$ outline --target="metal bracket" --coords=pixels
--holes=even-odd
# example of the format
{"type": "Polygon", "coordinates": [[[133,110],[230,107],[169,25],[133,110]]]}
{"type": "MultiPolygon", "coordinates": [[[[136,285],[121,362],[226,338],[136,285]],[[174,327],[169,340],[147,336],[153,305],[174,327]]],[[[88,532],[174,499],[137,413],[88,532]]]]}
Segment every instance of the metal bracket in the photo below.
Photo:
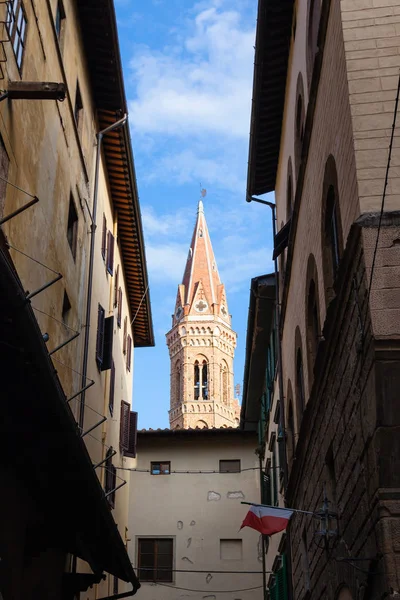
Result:
{"type": "Polygon", "coordinates": [[[81,436],[82,438],[95,429],[107,420],[107,418],[105,415],[101,420],[90,428],[85,432],[81,434],[81,436]]]}
{"type": "MultiPolygon", "coordinates": [[[[35,204],[39,201],[39,198],[35,196],[32,200],[23,206],[11,213],[7,216],[2,218],[0,221],[0,225],[2,225],[9,220],[21,213],[35,204]]],[[[3,96],[0,96],[0,101],[3,100],[5,95],[1,95],[3,96]]]]}
{"type": "Polygon", "coordinates": [[[76,332],[75,334],[55,348],[50,352],[49,353],[50,357],[52,355],[67,345],[72,341],[77,338],[80,334],[80,332],[76,332]]]}
{"type": "Polygon", "coordinates": [[[28,294],[26,297],[27,302],[28,301],[32,298],[48,288],[52,285],[57,282],[64,277],[63,276],[60,272],[56,278],[45,284],[33,292],[28,294]]]}
{"type": "Polygon", "coordinates": [[[127,482],[128,481],[123,481],[123,482],[113,489],[106,493],[105,494],[105,498],[106,498],[110,495],[114,493],[119,489],[124,486],[127,482]]]}
{"type": "Polygon", "coordinates": [[[113,450],[111,454],[109,455],[104,459],[95,465],[93,465],[93,469],[97,469],[97,468],[105,463],[109,460],[118,453],[114,450],[113,450]]]}
{"type": "Polygon", "coordinates": [[[91,380],[91,382],[81,389],[76,393],[72,396],[67,399],[67,402],[69,402],[76,398],[78,396],[84,391],[85,391],[94,385],[94,380],[91,380]]]}

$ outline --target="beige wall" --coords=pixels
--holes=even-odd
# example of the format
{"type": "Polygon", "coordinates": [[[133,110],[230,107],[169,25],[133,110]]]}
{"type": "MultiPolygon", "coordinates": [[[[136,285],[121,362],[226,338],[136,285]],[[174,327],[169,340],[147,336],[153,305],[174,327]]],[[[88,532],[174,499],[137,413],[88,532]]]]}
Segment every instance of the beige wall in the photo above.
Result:
{"type": "Polygon", "coordinates": [[[137,539],[146,536],[166,536],[174,539],[174,569],[203,570],[207,573],[175,573],[172,589],[144,582],[139,593],[142,600],[175,600],[188,594],[193,599],[207,597],[219,600],[228,597],[244,600],[259,599],[262,593],[261,589],[229,595],[216,593],[212,590],[231,590],[262,586],[262,574],[211,574],[213,578],[207,577],[209,571],[262,571],[262,564],[259,555],[259,533],[249,528],[238,531],[249,507],[240,504],[241,500],[259,502],[260,494],[258,460],[254,453],[257,437],[236,432],[218,436],[213,433],[198,433],[186,435],[172,434],[162,437],[149,437],[145,434],[139,434],[137,469],[149,471],[151,461],[171,461],[171,470],[209,470],[218,472],[209,474],[176,474],[157,476],[144,472],[133,472],[130,499],[130,536],[129,551],[133,564],[137,566],[137,539]],[[220,539],[242,539],[242,560],[221,560],[220,555],[220,539]],[[219,459],[241,459],[241,468],[250,470],[231,474],[227,473],[219,474],[219,459]],[[174,586],[202,590],[200,594],[178,590],[174,586]]]}

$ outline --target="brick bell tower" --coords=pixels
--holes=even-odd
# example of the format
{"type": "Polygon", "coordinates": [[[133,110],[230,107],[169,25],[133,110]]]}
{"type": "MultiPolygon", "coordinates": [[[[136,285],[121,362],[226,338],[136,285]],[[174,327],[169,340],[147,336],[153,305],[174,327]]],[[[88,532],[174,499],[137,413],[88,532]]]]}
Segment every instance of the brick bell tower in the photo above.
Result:
{"type": "Polygon", "coordinates": [[[171,386],[169,419],[171,428],[187,428],[237,427],[239,423],[240,406],[234,396],[233,361],[237,336],[231,327],[231,317],[229,313],[224,286],[220,279],[205,218],[203,204],[201,199],[198,206],[197,217],[182,283],[178,287],[177,299],[172,320],[172,327],[166,336],[171,362],[171,386]]]}

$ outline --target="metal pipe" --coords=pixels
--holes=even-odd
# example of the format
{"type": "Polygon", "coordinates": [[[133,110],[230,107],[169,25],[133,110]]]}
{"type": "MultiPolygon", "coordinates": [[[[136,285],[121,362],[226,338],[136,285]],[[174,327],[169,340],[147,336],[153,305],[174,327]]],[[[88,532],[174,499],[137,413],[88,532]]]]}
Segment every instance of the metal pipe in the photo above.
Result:
{"type": "Polygon", "coordinates": [[[81,435],[82,438],[98,427],[107,420],[107,416],[103,416],[101,420],[91,427],[81,435]]]}
{"type": "Polygon", "coordinates": [[[82,391],[79,414],[79,418],[78,425],[83,431],[85,406],[85,393],[86,389],[88,356],[89,346],[89,339],[91,312],[94,262],[96,222],[96,218],[98,198],[98,189],[101,151],[102,139],[107,133],[125,125],[128,117],[126,113],[124,117],[114,123],[97,134],[97,143],[94,184],[93,203],[93,208],[91,216],[92,221],[90,229],[91,233],[91,237],[89,261],[89,266],[86,309],[84,347],[82,371],[82,391]]]}
{"type": "Polygon", "coordinates": [[[117,486],[113,489],[106,493],[105,494],[105,498],[106,498],[110,495],[114,493],[118,490],[125,485],[126,485],[127,481],[123,481],[122,483],[117,486]]]}
{"type": "Polygon", "coordinates": [[[116,594],[98,599],[99,600],[117,600],[135,595],[139,588],[132,585],[132,590],[120,594],[116,594]]]}
{"type": "Polygon", "coordinates": [[[75,339],[80,335],[80,332],[77,332],[71,337],[59,345],[50,352],[49,353],[50,357],[52,355],[67,345],[75,339]]]}
{"type": "Polygon", "coordinates": [[[27,209],[36,204],[39,200],[39,198],[35,196],[33,199],[23,206],[19,208],[0,220],[0,225],[2,225],[14,217],[23,212],[27,209]]]}
{"type": "Polygon", "coordinates": [[[76,393],[72,396],[67,399],[67,403],[71,401],[78,396],[85,390],[85,391],[94,385],[95,382],[92,379],[89,384],[88,384],[82,389],[81,389],[76,393]]]}
{"type": "MultiPolygon", "coordinates": [[[[266,570],[265,546],[265,539],[263,534],[261,534],[262,560],[262,564],[263,586],[263,600],[266,600],[267,596],[266,570]]],[[[263,456],[259,455],[260,482],[260,497],[261,503],[263,500],[263,472],[262,457],[263,456]]]]}
{"type": "Polygon", "coordinates": [[[93,469],[95,470],[96,469],[100,466],[107,462],[109,460],[118,453],[114,450],[113,449],[112,453],[102,460],[95,465],[93,465],[93,469]]]}
{"type": "Polygon", "coordinates": [[[52,280],[26,296],[26,300],[30,301],[29,300],[48,288],[61,279],[62,279],[63,275],[59,273],[57,277],[52,280]]]}

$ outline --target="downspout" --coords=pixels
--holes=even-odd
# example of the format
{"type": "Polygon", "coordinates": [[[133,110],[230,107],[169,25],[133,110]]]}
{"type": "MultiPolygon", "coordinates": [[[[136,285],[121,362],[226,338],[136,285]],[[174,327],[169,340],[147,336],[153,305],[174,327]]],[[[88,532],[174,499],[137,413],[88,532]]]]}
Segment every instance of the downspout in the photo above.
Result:
{"type": "Polygon", "coordinates": [[[139,588],[137,586],[135,587],[132,583],[132,590],[126,592],[105,597],[98,599],[101,600],[118,600],[124,598],[131,597],[135,595],[139,588]]]}
{"type": "MultiPolygon", "coordinates": [[[[286,492],[288,481],[288,468],[286,456],[286,437],[285,416],[284,393],[284,389],[282,361],[282,351],[280,329],[280,296],[278,266],[278,260],[276,256],[274,262],[275,284],[275,304],[276,326],[276,340],[278,351],[278,380],[280,404],[279,419],[279,425],[283,435],[282,439],[284,462],[283,467],[284,491],[286,492]]],[[[272,220],[273,240],[275,240],[276,230],[276,204],[271,202],[250,196],[245,199],[249,202],[254,201],[269,206],[272,211],[272,220]]],[[[289,589],[289,600],[293,598],[291,564],[291,554],[290,529],[288,529],[286,534],[289,571],[288,583],[289,589]]],[[[285,495],[285,505],[286,503],[286,493],[285,495]]]]}
{"type": "MultiPolygon", "coordinates": [[[[261,538],[262,544],[261,542],[262,556],[262,563],[263,585],[263,600],[266,600],[267,596],[266,572],[265,541],[265,536],[261,533],[261,538]]],[[[260,480],[260,500],[262,504],[264,499],[263,496],[263,463],[262,465],[263,458],[261,454],[259,454],[259,458],[260,480]]]]}
{"type": "Polygon", "coordinates": [[[85,406],[85,388],[87,384],[87,368],[88,362],[89,340],[93,278],[95,242],[97,203],[98,203],[98,190],[101,150],[102,142],[104,135],[125,125],[128,117],[126,113],[123,118],[101,131],[97,133],[97,145],[95,169],[93,203],[93,207],[91,217],[91,228],[90,226],[91,237],[87,294],[85,325],[84,348],[83,357],[81,386],[82,388],[78,424],[81,431],[83,431],[85,406]]]}

